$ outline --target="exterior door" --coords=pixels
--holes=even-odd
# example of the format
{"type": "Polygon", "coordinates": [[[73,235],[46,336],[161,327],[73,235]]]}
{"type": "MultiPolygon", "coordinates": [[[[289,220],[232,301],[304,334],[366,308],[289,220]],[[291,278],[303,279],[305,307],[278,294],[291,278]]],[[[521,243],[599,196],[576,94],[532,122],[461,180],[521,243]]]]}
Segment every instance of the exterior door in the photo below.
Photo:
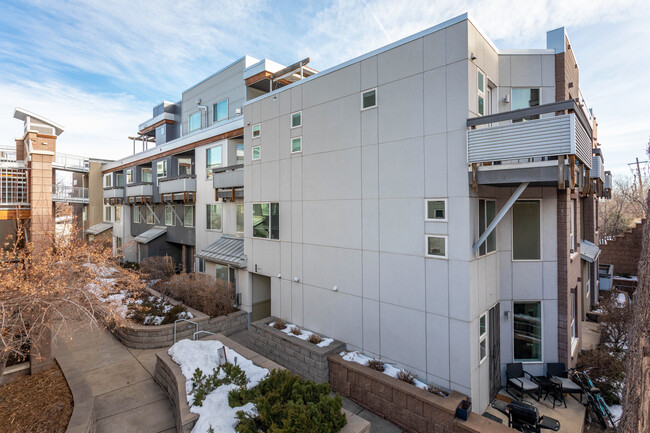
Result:
{"type": "Polygon", "coordinates": [[[498,303],[489,310],[489,334],[488,336],[489,342],[490,394],[490,401],[492,401],[499,391],[501,387],[501,373],[500,350],[500,304],[498,303]]]}

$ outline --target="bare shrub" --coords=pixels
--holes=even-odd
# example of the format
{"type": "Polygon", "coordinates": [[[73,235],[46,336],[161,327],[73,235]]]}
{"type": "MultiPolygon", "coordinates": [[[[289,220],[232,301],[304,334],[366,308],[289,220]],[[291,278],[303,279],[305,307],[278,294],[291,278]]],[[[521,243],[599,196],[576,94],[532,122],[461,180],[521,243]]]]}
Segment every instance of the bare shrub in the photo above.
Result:
{"type": "Polygon", "coordinates": [[[613,352],[622,355],[627,348],[628,344],[628,334],[632,316],[632,311],[626,304],[622,304],[618,302],[619,293],[613,292],[610,297],[601,301],[600,306],[602,313],[599,317],[598,322],[601,332],[601,343],[608,347],[613,352]]]}
{"type": "Polygon", "coordinates": [[[274,322],[273,327],[276,329],[280,330],[284,330],[286,327],[286,321],[282,319],[278,319],[274,322]]]}
{"type": "Polygon", "coordinates": [[[436,386],[432,384],[428,384],[427,391],[434,394],[444,398],[445,397],[447,397],[449,393],[436,386]]]}
{"type": "Polygon", "coordinates": [[[313,344],[318,344],[322,342],[322,338],[317,334],[311,334],[308,339],[309,342],[313,344]]]}
{"type": "Polygon", "coordinates": [[[191,273],[175,275],[170,279],[166,289],[169,295],[188,306],[200,311],[212,317],[222,316],[236,311],[234,304],[234,289],[232,284],[203,273],[191,273]]]}
{"type": "Polygon", "coordinates": [[[294,325],[291,329],[291,333],[297,336],[302,334],[302,333],[301,329],[295,326],[294,325]]]}
{"type": "Polygon", "coordinates": [[[380,372],[384,372],[385,368],[385,363],[380,360],[376,359],[372,359],[367,362],[367,366],[371,368],[380,372]]]}
{"type": "Polygon", "coordinates": [[[588,374],[595,386],[599,388],[603,397],[608,405],[616,404],[620,404],[620,389],[625,378],[625,363],[620,357],[612,353],[605,345],[600,345],[595,348],[585,351],[579,354],[577,370],[589,369],[588,374]]]}
{"type": "Polygon", "coordinates": [[[140,262],[140,270],[149,280],[159,280],[171,278],[175,273],[175,269],[173,259],[169,256],[153,256],[145,259],[140,262]]]}
{"type": "Polygon", "coordinates": [[[400,380],[410,384],[414,384],[415,377],[414,374],[407,370],[403,369],[398,372],[397,377],[400,380]]]}

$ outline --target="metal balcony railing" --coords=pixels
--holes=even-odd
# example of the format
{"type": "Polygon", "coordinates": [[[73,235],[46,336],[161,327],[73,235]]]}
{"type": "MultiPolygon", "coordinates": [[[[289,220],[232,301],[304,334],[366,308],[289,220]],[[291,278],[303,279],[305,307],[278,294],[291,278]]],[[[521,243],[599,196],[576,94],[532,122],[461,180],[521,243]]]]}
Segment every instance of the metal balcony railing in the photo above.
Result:
{"type": "Polygon", "coordinates": [[[89,159],[81,156],[72,155],[63,153],[56,152],[54,162],[53,160],[52,167],[54,168],[66,170],[81,171],[89,171],[89,159]]]}
{"type": "Polygon", "coordinates": [[[123,198],[124,196],[124,187],[119,187],[105,188],[103,192],[103,195],[104,199],[115,198],[123,198]]]}
{"type": "Polygon", "coordinates": [[[68,185],[52,185],[53,193],[52,200],[54,201],[72,203],[89,203],[89,188],[79,187],[68,185]]]}
{"type": "Polygon", "coordinates": [[[244,173],[243,164],[239,164],[226,167],[216,168],[212,170],[213,186],[215,189],[236,188],[240,188],[244,186],[244,173]]]}
{"type": "Polygon", "coordinates": [[[158,185],[160,194],[167,194],[187,192],[196,192],[196,177],[192,175],[193,176],[180,177],[174,178],[158,179],[158,185]]]}
{"type": "Polygon", "coordinates": [[[153,192],[152,185],[151,183],[141,183],[139,184],[135,184],[127,185],[126,190],[126,197],[148,197],[152,196],[153,192]]]}

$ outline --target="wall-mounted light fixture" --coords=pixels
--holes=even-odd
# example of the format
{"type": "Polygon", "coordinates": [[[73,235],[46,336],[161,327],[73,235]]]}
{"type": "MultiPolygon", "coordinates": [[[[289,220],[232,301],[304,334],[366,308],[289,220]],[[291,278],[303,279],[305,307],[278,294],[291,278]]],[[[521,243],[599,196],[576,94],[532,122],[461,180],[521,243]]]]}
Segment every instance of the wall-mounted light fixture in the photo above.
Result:
{"type": "Polygon", "coordinates": [[[277,278],[281,278],[282,276],[281,272],[280,274],[279,272],[277,275],[277,278]]]}
{"type": "Polygon", "coordinates": [[[510,95],[508,94],[503,98],[503,102],[507,104],[508,103],[510,102],[510,95]]]}
{"type": "Polygon", "coordinates": [[[277,99],[277,95],[274,95],[272,99],[274,101],[278,100],[277,99]]]}
{"type": "Polygon", "coordinates": [[[477,58],[473,52],[470,54],[470,59],[472,60],[476,60],[477,58]]]}
{"type": "Polygon", "coordinates": [[[293,280],[294,282],[298,282],[301,280],[297,277],[294,277],[293,280]]]}
{"type": "Polygon", "coordinates": [[[510,315],[510,311],[506,310],[505,312],[504,310],[504,316],[506,320],[508,320],[510,315]]]}
{"type": "Polygon", "coordinates": [[[338,291],[338,286],[336,285],[335,284],[332,288],[333,291],[338,291]]]}

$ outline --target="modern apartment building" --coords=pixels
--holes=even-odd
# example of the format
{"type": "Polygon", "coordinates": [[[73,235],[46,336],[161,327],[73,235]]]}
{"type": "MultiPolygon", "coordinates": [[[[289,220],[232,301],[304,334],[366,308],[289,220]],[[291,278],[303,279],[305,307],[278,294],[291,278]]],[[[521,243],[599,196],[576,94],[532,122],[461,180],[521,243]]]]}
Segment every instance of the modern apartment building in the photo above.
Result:
{"type": "Polygon", "coordinates": [[[153,118],[141,125],[140,135],[155,134],[156,147],[104,166],[107,204],[119,208],[121,224],[113,226],[115,236],[138,247],[123,250],[129,261],[156,254],[170,254],[184,267],[235,280],[242,306],[255,320],[272,314],[347,343],[348,347],[393,362],[416,373],[421,379],[471,395],[476,411],[482,411],[504,381],[505,363],[522,360],[531,373],[543,374],[545,362],[563,362],[573,366],[581,346],[581,318],[598,299],[598,201],[611,185],[596,136],[596,121],[580,91],[578,65],[564,27],[548,32],[545,49],[501,50],[464,15],[322,72],[306,68],[302,62],[286,68],[269,61],[243,58],[183,93],[181,102],[156,107],[153,118]]]}

